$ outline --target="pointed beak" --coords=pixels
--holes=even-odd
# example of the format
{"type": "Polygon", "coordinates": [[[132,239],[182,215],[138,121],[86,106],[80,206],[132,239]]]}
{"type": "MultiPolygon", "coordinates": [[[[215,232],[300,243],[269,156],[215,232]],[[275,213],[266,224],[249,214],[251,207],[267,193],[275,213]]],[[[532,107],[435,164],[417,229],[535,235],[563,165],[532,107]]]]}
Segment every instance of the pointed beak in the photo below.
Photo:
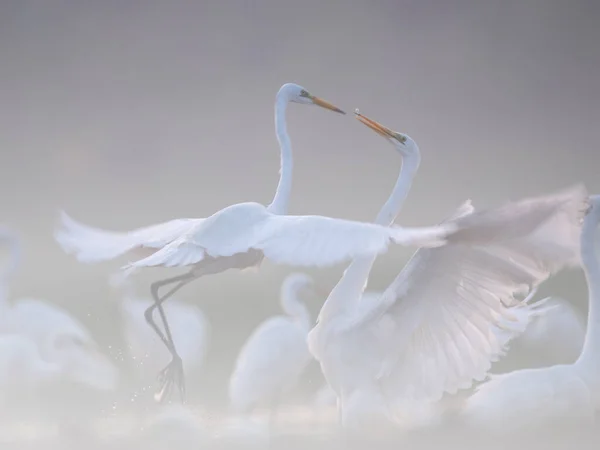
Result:
{"type": "Polygon", "coordinates": [[[393,138],[394,136],[393,132],[388,128],[369,118],[361,114],[357,108],[355,111],[355,117],[362,123],[385,138],[393,138]]]}
{"type": "Polygon", "coordinates": [[[346,114],[345,112],[334,105],[328,102],[327,101],[315,96],[312,96],[311,99],[314,104],[329,110],[342,114],[346,114]]]}

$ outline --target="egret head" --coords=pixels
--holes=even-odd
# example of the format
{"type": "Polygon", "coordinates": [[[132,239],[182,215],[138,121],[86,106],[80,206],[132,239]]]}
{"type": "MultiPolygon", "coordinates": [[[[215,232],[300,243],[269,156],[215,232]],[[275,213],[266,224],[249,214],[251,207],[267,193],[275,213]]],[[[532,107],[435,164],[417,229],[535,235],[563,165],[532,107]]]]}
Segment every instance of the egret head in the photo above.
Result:
{"type": "Polygon", "coordinates": [[[356,108],[355,112],[355,116],[359,121],[367,126],[371,129],[390,141],[398,150],[403,157],[420,156],[419,148],[414,140],[405,134],[394,131],[363,115],[356,108]]]}
{"type": "Polygon", "coordinates": [[[285,279],[282,285],[282,291],[288,293],[301,294],[305,292],[310,290],[314,283],[314,280],[309,275],[302,273],[296,272],[288,275],[285,279]]]}
{"type": "Polygon", "coordinates": [[[293,83],[285,83],[280,89],[277,95],[285,99],[290,102],[305,104],[313,104],[338,113],[345,114],[345,112],[329,102],[313,95],[301,86],[293,83]]]}
{"type": "Polygon", "coordinates": [[[325,288],[316,283],[314,279],[308,275],[300,272],[296,272],[288,275],[285,279],[282,285],[282,297],[291,296],[301,298],[316,298],[324,301],[329,296],[330,289],[325,288]]]}

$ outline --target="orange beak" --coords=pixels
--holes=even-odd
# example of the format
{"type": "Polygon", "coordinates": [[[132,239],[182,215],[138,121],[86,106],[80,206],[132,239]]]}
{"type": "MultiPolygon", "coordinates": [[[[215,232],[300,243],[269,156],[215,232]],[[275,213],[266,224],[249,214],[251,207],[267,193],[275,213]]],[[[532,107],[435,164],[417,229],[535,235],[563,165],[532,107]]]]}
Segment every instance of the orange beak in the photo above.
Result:
{"type": "Polygon", "coordinates": [[[394,137],[394,133],[390,129],[367,117],[361,114],[357,109],[355,112],[355,116],[359,121],[385,138],[389,138],[394,137]]]}
{"type": "Polygon", "coordinates": [[[312,96],[311,99],[314,104],[329,110],[342,114],[346,114],[345,112],[334,105],[328,102],[327,101],[315,96],[312,96]]]}

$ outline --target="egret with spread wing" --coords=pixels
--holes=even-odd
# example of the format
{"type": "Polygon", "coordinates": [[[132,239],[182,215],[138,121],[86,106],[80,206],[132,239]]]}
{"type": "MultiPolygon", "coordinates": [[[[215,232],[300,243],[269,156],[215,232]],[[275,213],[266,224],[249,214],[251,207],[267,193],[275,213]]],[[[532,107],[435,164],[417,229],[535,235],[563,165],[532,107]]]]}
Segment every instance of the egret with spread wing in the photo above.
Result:
{"type": "Polygon", "coordinates": [[[443,245],[446,234],[456,230],[453,224],[424,228],[397,228],[319,216],[287,216],[287,209],[291,189],[292,161],[291,147],[285,124],[285,111],[289,102],[318,105],[337,112],[343,112],[336,107],[314,96],[297,84],[285,84],[278,92],[276,100],[276,128],[281,150],[281,169],[279,183],[273,200],[269,206],[250,202],[231,205],[204,219],[180,219],[123,233],[108,232],[83,225],[63,214],[62,227],[54,235],[65,251],[75,254],[80,261],[91,262],[107,260],[138,249],[150,250],[150,255],[126,265],[127,271],[153,266],[190,268],[188,273],[152,283],[151,290],[155,304],[145,312],[146,319],[171,353],[173,361],[158,375],[161,383],[160,398],[175,384],[179,386],[181,398],[185,398],[182,361],[175,348],[161,303],[184,285],[201,276],[219,273],[229,269],[241,269],[259,265],[265,257],[276,263],[303,266],[323,266],[332,265],[355,257],[385,252],[391,242],[407,245],[430,246],[443,245]],[[152,311],[158,306],[165,329],[165,337],[152,320],[152,311]],[[159,298],[158,290],[165,285],[175,285],[164,295],[159,298]]]}
{"type": "MultiPolygon", "coordinates": [[[[578,186],[558,194],[519,201],[494,209],[476,212],[470,202],[463,204],[450,218],[461,230],[448,237],[448,245],[434,249],[419,249],[397,277],[378,299],[365,304],[360,300],[376,255],[354,259],[328,297],[319,314],[317,324],[308,335],[309,349],[319,362],[326,379],[338,396],[340,419],[343,425],[364,425],[374,419],[376,423],[397,423],[437,400],[446,392],[451,393],[470,386],[474,380],[481,380],[487,373],[493,360],[501,354],[509,340],[523,331],[532,316],[539,313],[539,304],[521,304],[515,297],[540,283],[562,267],[577,260],[577,236],[583,211],[588,203],[584,187],[578,186]]],[[[393,222],[407,194],[420,162],[418,145],[407,135],[395,132],[357,113],[359,120],[388,139],[403,157],[401,170],[393,192],[379,213],[376,224],[387,225],[393,222]]]]}
{"type": "Polygon", "coordinates": [[[571,364],[558,364],[546,367],[519,370],[499,375],[492,375],[488,381],[480,385],[477,390],[465,403],[459,417],[468,425],[475,426],[479,429],[504,433],[525,429],[566,424],[572,425],[590,425],[594,423],[596,411],[600,409],[600,263],[597,253],[597,229],[600,222],[600,195],[590,196],[591,206],[585,218],[580,238],[581,259],[588,287],[589,305],[586,333],[582,350],[577,360],[571,364]]]}

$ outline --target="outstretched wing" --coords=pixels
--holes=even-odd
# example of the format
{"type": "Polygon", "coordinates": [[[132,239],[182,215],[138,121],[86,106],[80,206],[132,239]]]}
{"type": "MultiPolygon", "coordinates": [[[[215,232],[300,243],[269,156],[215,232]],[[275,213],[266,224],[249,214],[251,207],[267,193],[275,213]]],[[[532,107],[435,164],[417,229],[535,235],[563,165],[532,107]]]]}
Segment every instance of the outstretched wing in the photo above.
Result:
{"type": "Polygon", "coordinates": [[[451,393],[470,386],[474,380],[482,380],[490,369],[491,363],[501,355],[512,338],[523,332],[533,315],[540,313],[539,304],[530,305],[516,301],[516,296],[540,284],[552,274],[571,263],[579,245],[572,238],[580,233],[580,220],[587,203],[587,193],[580,188],[553,196],[530,199],[503,206],[501,212],[475,213],[464,211],[455,213],[453,220],[463,220],[462,238],[467,242],[485,242],[483,230],[493,230],[493,237],[487,245],[465,245],[457,243],[434,249],[422,249],[417,252],[372,308],[361,307],[365,314],[348,328],[347,333],[363,333],[365,349],[380,348],[379,381],[388,398],[396,400],[398,408],[407,407],[413,402],[436,401],[446,392],[451,393]],[[472,239],[465,224],[472,225],[476,239],[472,239]],[[538,214],[550,204],[551,214],[538,214]],[[537,220],[538,228],[530,226],[537,220]],[[497,226],[501,221],[505,227],[497,226]]]}
{"type": "Polygon", "coordinates": [[[91,263],[113,259],[135,250],[143,248],[150,249],[160,249],[205,219],[177,219],[125,232],[114,232],[92,227],[76,221],[61,211],[60,225],[53,236],[66,253],[75,255],[80,262],[91,263]]]}
{"type": "Polygon", "coordinates": [[[318,216],[287,216],[270,214],[261,204],[240,204],[220,212],[209,218],[198,227],[148,257],[130,264],[127,269],[151,266],[183,266],[197,263],[208,257],[214,258],[229,257],[251,251],[259,251],[275,263],[299,266],[331,266],[358,256],[382,254],[392,242],[405,245],[436,246],[444,244],[444,236],[456,229],[454,224],[417,228],[387,227],[368,223],[318,216]]]}
{"type": "Polygon", "coordinates": [[[407,245],[434,247],[445,244],[444,236],[454,229],[454,225],[416,228],[387,227],[374,224],[319,216],[272,216],[256,234],[252,247],[263,252],[266,257],[276,263],[303,266],[330,266],[357,257],[384,253],[392,242],[407,245]]]}

